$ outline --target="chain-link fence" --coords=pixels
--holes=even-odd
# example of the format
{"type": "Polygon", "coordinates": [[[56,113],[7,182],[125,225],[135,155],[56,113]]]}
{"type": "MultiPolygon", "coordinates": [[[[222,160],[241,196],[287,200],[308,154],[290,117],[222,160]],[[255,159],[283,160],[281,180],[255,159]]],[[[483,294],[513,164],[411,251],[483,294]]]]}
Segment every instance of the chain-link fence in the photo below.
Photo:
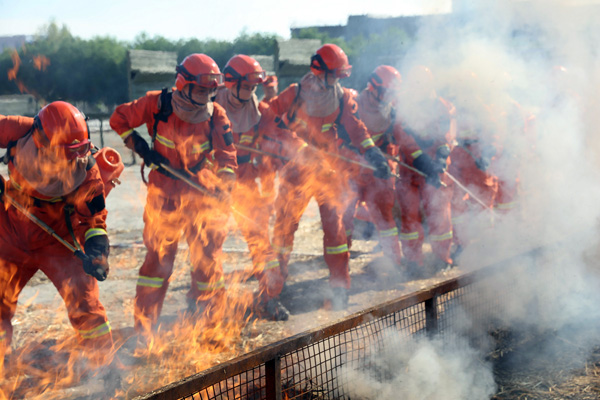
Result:
{"type": "Polygon", "coordinates": [[[378,353],[395,351],[395,347],[415,345],[415,338],[434,335],[444,340],[454,340],[457,331],[468,332],[469,340],[475,342],[493,329],[494,316],[499,310],[501,302],[495,295],[490,296],[491,286],[505,295],[510,295],[511,289],[510,276],[516,276],[515,269],[524,266],[514,259],[451,279],[424,290],[406,295],[394,300],[352,315],[340,321],[289,338],[222,364],[136,399],[202,400],[247,399],[332,399],[349,398],[347,371],[376,368],[372,363],[378,353]],[[471,323],[463,327],[466,315],[471,323]],[[391,333],[395,340],[388,340],[391,333]]]}

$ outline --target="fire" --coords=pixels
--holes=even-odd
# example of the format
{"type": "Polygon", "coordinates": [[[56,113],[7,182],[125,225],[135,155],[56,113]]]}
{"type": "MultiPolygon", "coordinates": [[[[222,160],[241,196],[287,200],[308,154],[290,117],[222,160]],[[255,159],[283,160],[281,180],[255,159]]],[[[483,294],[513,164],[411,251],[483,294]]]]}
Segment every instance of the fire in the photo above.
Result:
{"type": "MultiPolygon", "coordinates": [[[[21,93],[28,93],[39,99],[41,98],[36,92],[27,88],[23,82],[19,79],[17,77],[18,72],[22,63],[21,59],[17,51],[13,50],[11,54],[11,58],[13,63],[13,67],[7,73],[9,81],[14,80],[16,83],[21,93]]],[[[46,56],[40,55],[36,55],[32,57],[33,65],[35,69],[41,71],[45,71],[50,64],[50,60],[46,56]]]]}

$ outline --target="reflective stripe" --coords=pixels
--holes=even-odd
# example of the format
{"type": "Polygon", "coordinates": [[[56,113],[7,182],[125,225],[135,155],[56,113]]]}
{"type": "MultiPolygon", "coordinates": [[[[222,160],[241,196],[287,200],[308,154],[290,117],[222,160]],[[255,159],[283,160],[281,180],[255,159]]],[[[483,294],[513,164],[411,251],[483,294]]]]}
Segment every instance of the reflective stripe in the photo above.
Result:
{"type": "Polygon", "coordinates": [[[6,331],[0,331],[0,342],[4,341],[6,337],[6,331]]]}
{"type": "Polygon", "coordinates": [[[282,247],[276,245],[272,245],[272,248],[278,253],[283,255],[287,255],[291,253],[293,249],[292,246],[282,247]]]}
{"type": "Polygon", "coordinates": [[[372,135],[371,137],[374,142],[376,142],[382,137],[384,133],[379,133],[381,134],[372,135]]]}
{"type": "Polygon", "coordinates": [[[375,146],[374,142],[372,138],[367,138],[361,142],[361,146],[366,149],[375,146]]]}
{"type": "Polygon", "coordinates": [[[308,146],[308,144],[304,142],[303,142],[299,149],[298,148],[298,152],[299,150],[303,149],[308,146]]]}
{"type": "Polygon", "coordinates": [[[458,225],[456,224],[461,224],[465,222],[466,216],[464,215],[459,215],[461,216],[452,217],[451,221],[452,221],[453,224],[458,225]]]}
{"type": "Polygon", "coordinates": [[[216,172],[218,173],[223,172],[227,172],[233,174],[236,172],[231,168],[227,167],[225,167],[220,169],[216,172]]]}
{"type": "Polygon", "coordinates": [[[399,238],[400,236],[400,240],[415,240],[419,239],[419,232],[417,231],[413,232],[405,233],[400,233],[399,238]]]}
{"type": "Polygon", "coordinates": [[[252,143],[253,137],[254,137],[253,135],[243,134],[240,138],[240,144],[248,143],[252,143]]]}
{"type": "Polygon", "coordinates": [[[412,153],[411,152],[411,157],[414,159],[423,154],[423,151],[420,149],[416,151],[412,153]]]}
{"type": "Polygon", "coordinates": [[[274,260],[270,261],[265,265],[264,270],[268,270],[281,267],[280,266],[280,264],[278,260],[274,260]]]}
{"type": "Polygon", "coordinates": [[[84,236],[85,240],[86,241],[92,237],[96,236],[105,235],[107,236],[107,234],[106,230],[99,228],[92,228],[86,231],[84,236]]]}
{"type": "Polygon", "coordinates": [[[133,133],[134,129],[130,129],[130,130],[124,132],[119,135],[122,139],[123,140],[124,140],[128,137],[133,133]]]}
{"type": "Polygon", "coordinates": [[[194,144],[192,147],[192,154],[198,154],[208,150],[210,146],[210,145],[209,141],[207,141],[201,144],[194,144]]]}
{"type": "Polygon", "coordinates": [[[200,291],[208,291],[221,289],[225,287],[225,283],[224,278],[222,278],[216,282],[197,282],[197,286],[200,291]]]}
{"type": "Polygon", "coordinates": [[[381,231],[379,233],[380,237],[387,237],[398,236],[398,231],[397,227],[395,227],[390,229],[381,231]]]}
{"type": "Polygon", "coordinates": [[[323,124],[321,130],[321,132],[326,132],[332,128],[333,126],[333,124],[331,123],[327,124],[323,124]]]}
{"type": "Polygon", "coordinates": [[[500,209],[511,209],[515,207],[518,203],[519,202],[510,202],[508,203],[499,203],[494,206],[495,208],[500,209]]]}
{"type": "Polygon", "coordinates": [[[347,236],[351,236],[353,234],[353,230],[351,229],[349,229],[345,231],[346,235],[347,236]]]}
{"type": "Polygon", "coordinates": [[[91,339],[96,338],[102,336],[111,332],[111,328],[109,323],[108,321],[91,330],[80,330],[78,331],[82,338],[85,339],[91,339]]]}
{"type": "Polygon", "coordinates": [[[332,254],[330,255],[341,254],[349,251],[347,242],[346,243],[339,246],[331,247],[326,247],[326,254],[332,254]]]}
{"type": "Polygon", "coordinates": [[[160,288],[162,287],[164,282],[164,278],[154,277],[138,276],[137,286],[149,287],[154,288],[160,288]]]}
{"type": "Polygon", "coordinates": [[[175,149],[175,143],[171,140],[165,137],[158,134],[157,134],[155,140],[160,143],[166,147],[171,149],[175,149]]]}
{"type": "Polygon", "coordinates": [[[453,238],[453,233],[454,232],[450,231],[446,233],[441,235],[430,235],[430,240],[433,241],[440,241],[449,240],[453,238]]]}

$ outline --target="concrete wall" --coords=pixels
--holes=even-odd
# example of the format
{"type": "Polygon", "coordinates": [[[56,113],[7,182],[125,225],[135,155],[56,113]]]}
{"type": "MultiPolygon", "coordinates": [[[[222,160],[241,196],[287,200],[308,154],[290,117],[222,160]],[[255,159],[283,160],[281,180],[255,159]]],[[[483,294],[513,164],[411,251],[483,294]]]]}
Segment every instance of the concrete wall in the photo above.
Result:
{"type": "Polygon", "coordinates": [[[18,95],[4,95],[0,96],[0,114],[5,115],[14,115],[35,116],[39,110],[39,105],[36,99],[31,94],[20,94],[18,95]]]}

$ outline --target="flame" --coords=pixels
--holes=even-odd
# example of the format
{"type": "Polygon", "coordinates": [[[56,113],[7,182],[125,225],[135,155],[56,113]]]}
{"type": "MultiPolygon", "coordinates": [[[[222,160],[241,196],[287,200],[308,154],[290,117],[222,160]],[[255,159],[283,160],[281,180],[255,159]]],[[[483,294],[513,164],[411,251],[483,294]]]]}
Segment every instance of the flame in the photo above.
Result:
{"type": "MultiPolygon", "coordinates": [[[[20,57],[17,51],[13,50],[11,54],[11,58],[13,63],[13,67],[8,72],[8,77],[9,81],[14,80],[18,87],[21,93],[26,93],[31,94],[38,99],[42,98],[34,91],[29,89],[25,85],[17,76],[19,70],[22,62],[20,57]]],[[[45,71],[50,64],[50,60],[46,57],[42,55],[36,55],[32,57],[33,65],[35,69],[41,71],[45,71]]]]}

